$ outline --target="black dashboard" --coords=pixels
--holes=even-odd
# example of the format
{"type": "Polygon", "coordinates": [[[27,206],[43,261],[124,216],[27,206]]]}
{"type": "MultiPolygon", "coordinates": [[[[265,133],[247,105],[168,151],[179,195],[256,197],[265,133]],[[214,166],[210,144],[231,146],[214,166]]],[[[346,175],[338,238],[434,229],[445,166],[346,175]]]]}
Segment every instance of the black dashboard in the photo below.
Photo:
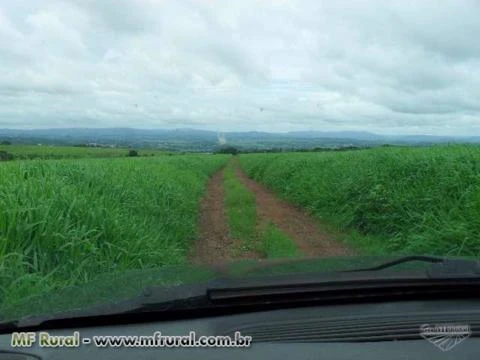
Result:
{"type": "Polygon", "coordinates": [[[36,341],[30,346],[12,347],[12,334],[0,335],[0,359],[22,360],[35,359],[161,359],[279,359],[380,359],[477,359],[480,353],[480,302],[476,300],[438,301],[413,301],[319,306],[256,312],[172,321],[160,321],[138,324],[77,328],[73,322],[71,329],[46,330],[49,336],[70,336],[76,331],[82,340],[78,346],[48,347],[39,345],[40,330],[36,332],[36,341]],[[186,336],[193,332],[198,336],[234,336],[238,332],[245,337],[251,337],[252,343],[247,347],[173,347],[154,345],[144,347],[120,345],[99,346],[92,339],[103,336],[140,337],[149,337],[158,332],[167,336],[186,336]],[[447,333],[440,337],[421,333],[426,325],[468,326],[468,333],[461,335],[447,333]]]}

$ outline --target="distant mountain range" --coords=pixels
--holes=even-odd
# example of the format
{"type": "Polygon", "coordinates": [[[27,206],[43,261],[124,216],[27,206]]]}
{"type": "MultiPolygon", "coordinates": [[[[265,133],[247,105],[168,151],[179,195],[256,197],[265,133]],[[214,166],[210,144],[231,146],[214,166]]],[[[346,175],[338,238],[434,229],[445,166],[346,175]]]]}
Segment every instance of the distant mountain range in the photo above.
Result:
{"type": "Polygon", "coordinates": [[[418,135],[381,135],[363,131],[339,131],[333,132],[311,131],[296,131],[284,133],[256,132],[226,132],[218,133],[213,131],[183,128],[170,130],[161,129],[105,128],[59,128],[55,129],[37,129],[29,130],[7,129],[0,129],[0,141],[8,140],[13,143],[28,144],[70,145],[95,144],[106,146],[159,148],[171,150],[192,151],[213,151],[221,145],[231,145],[243,149],[270,149],[274,148],[293,149],[319,147],[370,146],[377,146],[385,144],[398,145],[427,145],[439,143],[480,143],[480,136],[465,137],[418,135]]]}

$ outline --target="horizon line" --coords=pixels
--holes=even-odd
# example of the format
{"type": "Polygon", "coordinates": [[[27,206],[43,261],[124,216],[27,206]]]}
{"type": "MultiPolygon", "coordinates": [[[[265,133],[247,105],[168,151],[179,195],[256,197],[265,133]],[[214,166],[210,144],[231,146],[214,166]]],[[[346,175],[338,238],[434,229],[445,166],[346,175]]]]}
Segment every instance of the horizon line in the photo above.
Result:
{"type": "Polygon", "coordinates": [[[315,132],[327,134],[338,133],[359,133],[383,137],[401,137],[422,136],[433,137],[456,138],[464,138],[479,137],[480,135],[443,135],[423,133],[415,134],[385,134],[364,130],[316,130],[312,129],[298,130],[293,130],[282,132],[281,131],[275,132],[256,130],[217,130],[187,127],[165,128],[121,127],[74,127],[49,127],[27,128],[4,127],[0,127],[0,131],[4,130],[11,131],[38,131],[61,130],[120,130],[118,129],[129,130],[156,131],[170,131],[187,130],[217,133],[225,134],[223,133],[252,133],[275,134],[287,135],[289,134],[296,133],[315,132]]]}

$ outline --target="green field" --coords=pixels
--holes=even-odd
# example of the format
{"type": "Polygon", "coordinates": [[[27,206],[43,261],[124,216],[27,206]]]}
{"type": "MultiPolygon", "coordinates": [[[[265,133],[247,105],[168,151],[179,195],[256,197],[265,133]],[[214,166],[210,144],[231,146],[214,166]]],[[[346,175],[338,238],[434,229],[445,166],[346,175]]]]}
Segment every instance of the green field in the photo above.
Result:
{"type": "Polygon", "coordinates": [[[0,164],[0,298],[3,306],[9,306],[20,300],[51,290],[87,282],[98,276],[133,269],[144,269],[167,265],[184,264],[193,241],[196,237],[199,203],[210,175],[222,167],[230,157],[219,155],[188,155],[183,156],[148,158],[14,161],[0,164]]]}
{"type": "MultiPolygon", "coordinates": [[[[0,163],[0,310],[14,314],[28,314],[32,311],[28,299],[55,290],[57,297],[44,296],[45,312],[53,304],[65,303],[65,308],[111,297],[113,293],[133,296],[139,287],[159,281],[161,275],[174,282],[181,274],[173,267],[188,265],[190,252],[197,237],[199,205],[210,176],[225,166],[225,209],[231,237],[240,241],[242,251],[252,251],[262,258],[293,257],[302,255],[294,241],[272,223],[258,217],[254,195],[235,174],[236,162],[228,155],[187,155],[126,158],[126,149],[59,148],[52,149],[64,157],[87,157],[82,159],[12,161],[0,163]],[[92,159],[97,152],[112,151],[112,158],[92,159]]],[[[402,148],[388,147],[356,151],[309,153],[247,154],[239,156],[241,166],[249,176],[268,186],[281,197],[308,209],[323,226],[342,237],[361,255],[422,254],[480,256],[480,147],[456,145],[425,148],[402,148]]],[[[186,268],[184,272],[193,281],[210,273],[186,268]]],[[[24,155],[20,147],[5,146],[24,155]]]]}
{"type": "MultiPolygon", "coordinates": [[[[38,159],[55,159],[78,158],[97,158],[126,157],[130,149],[122,148],[111,148],[89,147],[58,146],[38,145],[0,145],[0,152],[4,151],[13,155],[15,160],[38,159]]],[[[167,154],[166,152],[154,149],[144,149],[138,150],[139,156],[154,156],[167,154]]]]}
{"type": "Polygon", "coordinates": [[[241,165],[248,175],[265,184],[282,197],[306,208],[324,223],[348,233],[348,238],[352,245],[368,253],[379,254],[415,254],[424,253],[442,255],[461,255],[478,257],[480,253],[480,147],[459,145],[425,148],[384,148],[336,153],[249,154],[240,156],[241,165]]]}

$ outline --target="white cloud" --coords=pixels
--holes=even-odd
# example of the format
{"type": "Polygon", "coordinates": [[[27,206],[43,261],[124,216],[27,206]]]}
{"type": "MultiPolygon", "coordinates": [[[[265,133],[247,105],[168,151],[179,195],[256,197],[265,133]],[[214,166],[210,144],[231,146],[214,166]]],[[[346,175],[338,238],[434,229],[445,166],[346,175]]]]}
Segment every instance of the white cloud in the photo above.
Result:
{"type": "Polygon", "coordinates": [[[189,0],[185,1],[149,0],[45,0],[27,4],[0,0],[0,127],[100,126],[165,127],[185,126],[224,130],[271,130],[280,131],[310,129],[330,130],[357,129],[388,133],[446,133],[469,134],[480,131],[480,97],[477,93],[480,85],[480,45],[475,36],[480,31],[479,4],[476,0],[454,1],[353,1],[278,0],[262,1],[246,0],[237,2],[189,0]]]}

